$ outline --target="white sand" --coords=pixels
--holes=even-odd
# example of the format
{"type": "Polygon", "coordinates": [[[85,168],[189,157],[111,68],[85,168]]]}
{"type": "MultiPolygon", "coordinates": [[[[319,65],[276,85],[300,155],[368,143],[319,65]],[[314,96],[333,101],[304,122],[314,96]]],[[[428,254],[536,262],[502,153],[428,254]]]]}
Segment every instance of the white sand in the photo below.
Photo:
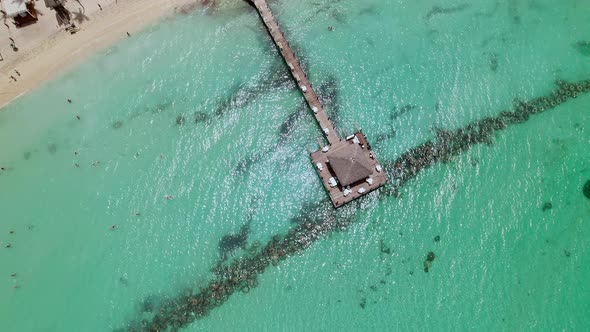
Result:
{"type": "Polygon", "coordinates": [[[55,12],[45,7],[44,1],[35,1],[36,8],[40,13],[38,22],[18,29],[7,19],[10,29],[0,23],[0,53],[4,59],[0,64],[0,108],[16,98],[83,60],[87,56],[112,44],[122,38],[127,38],[128,31],[133,39],[133,33],[169,15],[173,15],[175,11],[183,7],[196,5],[196,0],[78,0],[69,0],[66,6],[72,13],[72,19],[83,16],[83,21],[77,24],[81,30],[72,35],[59,26],[55,12]],[[14,39],[19,50],[15,52],[11,49],[9,37],[14,39]],[[17,78],[16,82],[10,79],[11,75],[17,78]],[[99,10],[98,4],[102,5],[103,10],[99,10]],[[15,69],[22,75],[16,75],[15,69]]]}

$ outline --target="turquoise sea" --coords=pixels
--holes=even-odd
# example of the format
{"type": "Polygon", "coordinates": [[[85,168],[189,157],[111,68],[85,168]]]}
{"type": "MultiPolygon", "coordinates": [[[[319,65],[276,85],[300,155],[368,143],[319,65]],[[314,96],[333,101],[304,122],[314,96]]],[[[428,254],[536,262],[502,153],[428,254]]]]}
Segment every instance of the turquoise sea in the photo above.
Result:
{"type": "MultiPolygon", "coordinates": [[[[240,1],[218,1],[214,9],[203,9],[160,22],[94,56],[63,75],[0,110],[0,262],[0,331],[144,331],[160,315],[183,315],[184,302],[219,281],[219,265],[249,269],[239,257],[260,258],[266,245],[296,232],[312,237],[313,225],[345,221],[346,227],[324,231],[305,246],[276,260],[206,310],[178,328],[185,331],[590,331],[590,201],[581,190],[590,177],[590,93],[586,92],[494,132],[484,144],[471,144],[445,161],[421,168],[408,181],[396,182],[395,167],[388,167],[391,185],[334,212],[304,148],[316,148],[321,133],[253,8],[240,1]]],[[[390,166],[421,143],[436,140],[438,135],[514,109],[515,103],[549,95],[557,88],[556,81],[579,82],[590,79],[590,3],[585,0],[421,0],[304,0],[269,2],[338,128],[353,132],[355,123],[362,127],[382,163],[390,166]]]]}

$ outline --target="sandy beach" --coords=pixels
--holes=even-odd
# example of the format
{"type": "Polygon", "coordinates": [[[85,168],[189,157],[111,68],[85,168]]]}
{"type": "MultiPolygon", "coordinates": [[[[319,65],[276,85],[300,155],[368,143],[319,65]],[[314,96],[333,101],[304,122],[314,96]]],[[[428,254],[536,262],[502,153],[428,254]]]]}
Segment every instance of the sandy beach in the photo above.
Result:
{"type": "Polygon", "coordinates": [[[66,8],[72,13],[72,21],[81,29],[73,35],[65,30],[65,26],[59,24],[55,11],[45,7],[43,1],[35,1],[35,7],[39,13],[39,19],[36,23],[17,29],[10,19],[5,20],[5,25],[0,28],[0,53],[3,59],[0,63],[0,109],[19,96],[77,64],[89,55],[108,46],[121,39],[133,37],[133,33],[179,11],[189,11],[197,8],[197,3],[193,0],[85,0],[73,1],[67,1],[66,8]],[[10,38],[14,39],[18,52],[12,51],[10,38]]]}

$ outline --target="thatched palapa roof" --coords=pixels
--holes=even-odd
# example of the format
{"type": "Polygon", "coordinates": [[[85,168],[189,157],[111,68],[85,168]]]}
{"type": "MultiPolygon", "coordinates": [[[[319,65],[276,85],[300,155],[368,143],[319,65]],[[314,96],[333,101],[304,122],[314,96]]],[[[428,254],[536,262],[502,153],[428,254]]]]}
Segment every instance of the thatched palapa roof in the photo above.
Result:
{"type": "Polygon", "coordinates": [[[362,148],[357,144],[345,144],[329,152],[327,157],[330,166],[336,175],[341,185],[346,186],[365,179],[373,173],[368,159],[362,148]]]}

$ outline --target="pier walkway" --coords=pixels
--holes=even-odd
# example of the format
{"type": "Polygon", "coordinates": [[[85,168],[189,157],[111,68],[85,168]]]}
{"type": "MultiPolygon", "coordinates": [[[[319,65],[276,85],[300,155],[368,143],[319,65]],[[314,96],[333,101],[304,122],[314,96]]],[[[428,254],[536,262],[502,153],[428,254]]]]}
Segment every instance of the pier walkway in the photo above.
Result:
{"type": "Polygon", "coordinates": [[[320,149],[314,152],[309,152],[313,164],[333,204],[337,208],[382,186],[387,182],[387,177],[377,159],[365,135],[360,129],[355,133],[342,139],[339,135],[335,127],[325,112],[318,97],[284,35],[265,0],[247,0],[256,8],[275,44],[279,50],[292,75],[323,132],[328,144],[324,145],[320,142],[320,149]]]}
{"type": "Polygon", "coordinates": [[[324,132],[324,136],[330,144],[340,141],[340,137],[336,131],[334,126],[325,112],[318,97],[284,35],[265,0],[249,0],[256,7],[274,42],[278,48],[291,73],[303,95],[307,103],[312,110],[317,121],[324,132]]]}

